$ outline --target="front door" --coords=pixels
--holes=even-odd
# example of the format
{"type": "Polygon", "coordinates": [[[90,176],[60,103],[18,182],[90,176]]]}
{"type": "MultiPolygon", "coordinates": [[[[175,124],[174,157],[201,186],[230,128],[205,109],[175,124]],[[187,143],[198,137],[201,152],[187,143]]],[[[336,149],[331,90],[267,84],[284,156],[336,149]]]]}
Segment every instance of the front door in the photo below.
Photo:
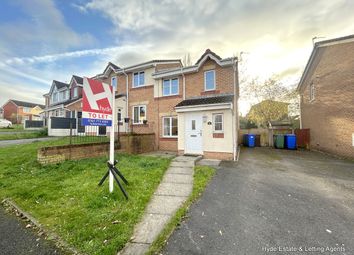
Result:
{"type": "Polygon", "coordinates": [[[202,115],[197,113],[193,113],[189,114],[185,114],[185,154],[203,154],[202,139],[202,115]]]}

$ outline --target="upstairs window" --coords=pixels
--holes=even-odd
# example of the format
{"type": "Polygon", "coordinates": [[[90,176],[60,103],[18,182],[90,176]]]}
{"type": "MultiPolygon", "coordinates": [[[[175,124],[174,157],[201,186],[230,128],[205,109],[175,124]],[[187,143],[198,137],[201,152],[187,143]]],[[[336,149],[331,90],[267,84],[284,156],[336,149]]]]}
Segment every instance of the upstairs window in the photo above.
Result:
{"type": "Polygon", "coordinates": [[[32,112],[31,111],[31,108],[27,107],[24,107],[23,110],[23,112],[28,113],[32,112]]]}
{"type": "Polygon", "coordinates": [[[74,98],[78,97],[78,87],[75,87],[73,91],[73,96],[74,98]]]}
{"type": "Polygon", "coordinates": [[[313,101],[315,98],[315,89],[314,84],[315,83],[311,82],[310,87],[310,101],[313,101]]]}
{"type": "Polygon", "coordinates": [[[216,133],[222,133],[223,131],[223,114],[213,114],[213,131],[216,133]]]}
{"type": "Polygon", "coordinates": [[[143,72],[137,72],[133,74],[133,87],[137,87],[144,86],[145,84],[145,73],[143,72]]]}
{"type": "Polygon", "coordinates": [[[178,78],[173,78],[175,79],[171,79],[163,80],[163,96],[178,95],[179,93],[179,82],[178,78]]]}
{"type": "Polygon", "coordinates": [[[111,80],[111,86],[115,88],[117,88],[117,77],[112,77],[111,80]]]}
{"type": "Polygon", "coordinates": [[[215,70],[209,70],[204,73],[204,83],[205,91],[215,90],[215,70]]]}
{"type": "Polygon", "coordinates": [[[137,106],[134,106],[133,109],[133,124],[142,124],[145,119],[146,121],[146,105],[141,105],[137,106]]]}
{"type": "Polygon", "coordinates": [[[178,122],[177,117],[163,117],[163,137],[177,137],[178,135],[178,122]]]}

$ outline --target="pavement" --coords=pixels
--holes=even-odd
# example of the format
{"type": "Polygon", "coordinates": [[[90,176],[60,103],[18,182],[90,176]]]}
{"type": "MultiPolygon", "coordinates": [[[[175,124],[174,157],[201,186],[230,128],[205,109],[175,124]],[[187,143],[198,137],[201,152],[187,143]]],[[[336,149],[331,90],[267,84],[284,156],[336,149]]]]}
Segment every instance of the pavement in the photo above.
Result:
{"type": "Polygon", "coordinates": [[[173,159],[162,180],[148,205],[141,222],[137,224],[134,230],[133,236],[130,241],[123,250],[117,253],[121,255],[136,255],[145,254],[148,250],[150,246],[158,236],[177,211],[188,198],[192,191],[193,187],[193,177],[195,162],[200,159],[198,157],[179,156],[173,159]]]}
{"type": "Polygon", "coordinates": [[[8,140],[1,140],[0,143],[0,147],[5,147],[15,145],[26,144],[36,142],[52,140],[58,139],[58,137],[45,137],[41,138],[36,138],[26,139],[8,140]]]}
{"type": "Polygon", "coordinates": [[[242,149],[239,162],[222,162],[218,168],[216,174],[199,200],[191,206],[186,218],[171,236],[161,254],[318,254],[354,254],[354,162],[338,159],[319,153],[307,151],[299,151],[278,150],[266,148],[255,148],[253,149],[242,149]]]}
{"type": "Polygon", "coordinates": [[[60,254],[60,251],[52,244],[47,241],[40,238],[33,232],[25,227],[25,223],[20,221],[17,217],[7,212],[0,206],[0,254],[13,255],[19,255],[32,254],[39,255],[60,254]]]}

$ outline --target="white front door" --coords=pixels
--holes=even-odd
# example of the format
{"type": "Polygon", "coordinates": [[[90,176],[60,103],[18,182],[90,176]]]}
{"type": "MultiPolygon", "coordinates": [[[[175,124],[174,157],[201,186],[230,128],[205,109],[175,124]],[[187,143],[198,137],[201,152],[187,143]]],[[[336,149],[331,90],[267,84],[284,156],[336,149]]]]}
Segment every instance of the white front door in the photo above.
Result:
{"type": "Polygon", "coordinates": [[[197,113],[191,113],[185,115],[185,154],[203,154],[202,137],[202,115],[197,113]]]}

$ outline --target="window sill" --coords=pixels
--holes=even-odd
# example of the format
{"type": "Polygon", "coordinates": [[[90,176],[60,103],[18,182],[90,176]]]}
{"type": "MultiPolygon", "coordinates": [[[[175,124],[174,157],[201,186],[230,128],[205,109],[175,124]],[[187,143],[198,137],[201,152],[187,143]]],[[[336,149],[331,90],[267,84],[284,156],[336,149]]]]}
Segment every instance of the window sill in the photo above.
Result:
{"type": "Polygon", "coordinates": [[[133,90],[137,89],[148,88],[153,87],[153,84],[148,84],[150,85],[141,85],[136,87],[132,86],[131,89],[133,90]]]}
{"type": "Polygon", "coordinates": [[[173,141],[177,141],[178,139],[178,137],[176,136],[172,136],[170,137],[160,137],[160,140],[165,140],[168,141],[166,140],[173,141]]]}
{"type": "Polygon", "coordinates": [[[144,124],[145,123],[132,123],[133,126],[148,126],[148,123],[144,124]]]}
{"type": "Polygon", "coordinates": [[[220,90],[207,90],[203,91],[200,93],[201,95],[214,94],[219,94],[220,92],[220,90]]]}

